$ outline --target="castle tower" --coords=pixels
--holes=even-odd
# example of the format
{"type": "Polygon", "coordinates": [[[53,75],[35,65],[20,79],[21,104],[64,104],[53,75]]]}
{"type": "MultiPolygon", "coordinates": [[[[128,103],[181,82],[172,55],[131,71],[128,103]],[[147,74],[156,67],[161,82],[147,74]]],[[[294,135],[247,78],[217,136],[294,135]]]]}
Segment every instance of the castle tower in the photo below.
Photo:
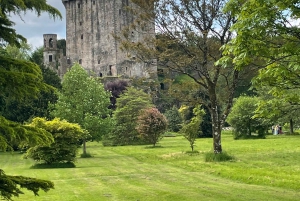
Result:
{"type": "MultiPolygon", "coordinates": [[[[156,62],[150,62],[146,63],[136,61],[134,55],[128,58],[127,54],[121,51],[119,42],[113,37],[113,34],[118,35],[127,26],[132,23],[134,19],[133,16],[126,11],[125,7],[130,6],[135,6],[128,0],[62,0],[63,3],[66,9],[66,40],[67,46],[66,55],[69,66],[76,62],[80,63],[90,74],[95,73],[97,76],[104,77],[110,76],[117,77],[121,76],[126,78],[131,77],[149,77],[152,73],[156,74],[156,62]]],[[[154,24],[150,24],[148,30],[149,31],[131,31],[132,42],[141,42],[145,36],[151,36],[155,37],[154,24]]]]}
{"type": "Polygon", "coordinates": [[[55,34],[45,34],[43,35],[44,43],[44,52],[43,50],[44,64],[45,66],[52,69],[52,70],[56,71],[57,67],[57,63],[56,61],[58,49],[57,48],[57,35],[55,34]]]}

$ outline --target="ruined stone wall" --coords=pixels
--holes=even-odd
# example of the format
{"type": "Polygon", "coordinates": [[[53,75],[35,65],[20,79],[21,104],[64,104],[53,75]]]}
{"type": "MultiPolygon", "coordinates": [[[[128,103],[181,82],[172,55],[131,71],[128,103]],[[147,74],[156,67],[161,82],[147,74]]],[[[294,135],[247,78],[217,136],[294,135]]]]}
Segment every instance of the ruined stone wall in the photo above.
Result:
{"type": "MultiPolygon", "coordinates": [[[[66,9],[66,17],[67,45],[66,56],[69,64],[72,64],[76,62],[80,63],[90,74],[94,73],[98,76],[103,76],[144,77],[149,77],[148,68],[152,71],[156,71],[156,64],[151,62],[148,64],[137,62],[133,54],[132,58],[128,58],[126,53],[120,50],[120,45],[112,35],[113,34],[118,34],[128,25],[133,22],[134,17],[125,10],[125,6],[135,6],[128,0],[62,0],[66,9]]],[[[147,32],[131,31],[132,42],[141,42],[146,35],[153,35],[155,38],[154,25],[149,25],[149,28],[147,32]]]]}
{"type": "Polygon", "coordinates": [[[57,61],[58,52],[57,45],[57,35],[55,34],[43,34],[44,45],[44,49],[43,54],[44,65],[51,69],[55,71],[57,71],[57,61]]]}

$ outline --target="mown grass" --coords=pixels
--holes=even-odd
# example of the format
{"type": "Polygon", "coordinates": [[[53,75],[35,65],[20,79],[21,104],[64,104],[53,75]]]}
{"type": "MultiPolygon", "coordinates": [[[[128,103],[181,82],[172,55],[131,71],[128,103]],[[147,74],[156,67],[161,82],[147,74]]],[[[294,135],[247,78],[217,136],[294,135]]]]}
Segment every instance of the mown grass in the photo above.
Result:
{"type": "Polygon", "coordinates": [[[197,139],[196,146],[197,154],[189,154],[189,143],[182,137],[165,137],[156,148],[149,146],[136,146],[104,147],[99,143],[88,143],[88,150],[93,158],[77,158],[76,168],[38,169],[29,169],[34,163],[29,160],[22,160],[20,154],[2,153],[0,157],[1,168],[8,174],[28,176],[52,180],[55,184],[55,189],[47,193],[41,192],[41,197],[35,197],[29,192],[14,200],[23,200],[44,201],[48,200],[71,201],[75,200],[86,201],[106,200],[135,201],[169,200],[173,201],[222,200],[300,200],[300,136],[267,136],[267,139],[255,140],[233,140],[232,136],[225,133],[222,139],[224,151],[236,159],[232,161],[220,162],[205,162],[205,155],[212,150],[212,139],[197,139]]]}

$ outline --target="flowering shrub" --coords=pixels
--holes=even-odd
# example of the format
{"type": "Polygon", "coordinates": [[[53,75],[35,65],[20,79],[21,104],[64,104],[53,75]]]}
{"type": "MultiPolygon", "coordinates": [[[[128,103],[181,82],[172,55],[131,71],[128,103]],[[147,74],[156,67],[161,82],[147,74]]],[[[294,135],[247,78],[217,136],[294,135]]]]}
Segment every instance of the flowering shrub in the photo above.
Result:
{"type": "Polygon", "coordinates": [[[147,108],[149,109],[144,109],[139,116],[137,122],[137,126],[136,128],[142,138],[146,141],[152,144],[153,144],[154,147],[158,141],[162,138],[162,134],[166,131],[167,127],[167,120],[165,116],[158,111],[158,109],[154,108],[147,108]]]}

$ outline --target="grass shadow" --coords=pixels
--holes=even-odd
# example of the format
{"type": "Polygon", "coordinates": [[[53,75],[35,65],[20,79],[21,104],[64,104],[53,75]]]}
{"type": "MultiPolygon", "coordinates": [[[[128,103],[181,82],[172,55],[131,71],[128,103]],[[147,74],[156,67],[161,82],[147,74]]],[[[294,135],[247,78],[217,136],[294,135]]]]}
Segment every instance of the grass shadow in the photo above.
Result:
{"type": "Polygon", "coordinates": [[[199,155],[199,151],[193,150],[195,151],[187,151],[184,153],[190,156],[192,156],[199,155]]]}
{"type": "Polygon", "coordinates": [[[64,168],[75,168],[76,166],[75,164],[71,162],[66,162],[68,163],[54,163],[50,164],[42,163],[36,164],[30,167],[30,169],[49,169],[64,168]]]}
{"type": "Polygon", "coordinates": [[[166,147],[159,145],[155,145],[157,146],[149,145],[151,146],[146,146],[145,149],[155,149],[164,148],[166,147]]]}

